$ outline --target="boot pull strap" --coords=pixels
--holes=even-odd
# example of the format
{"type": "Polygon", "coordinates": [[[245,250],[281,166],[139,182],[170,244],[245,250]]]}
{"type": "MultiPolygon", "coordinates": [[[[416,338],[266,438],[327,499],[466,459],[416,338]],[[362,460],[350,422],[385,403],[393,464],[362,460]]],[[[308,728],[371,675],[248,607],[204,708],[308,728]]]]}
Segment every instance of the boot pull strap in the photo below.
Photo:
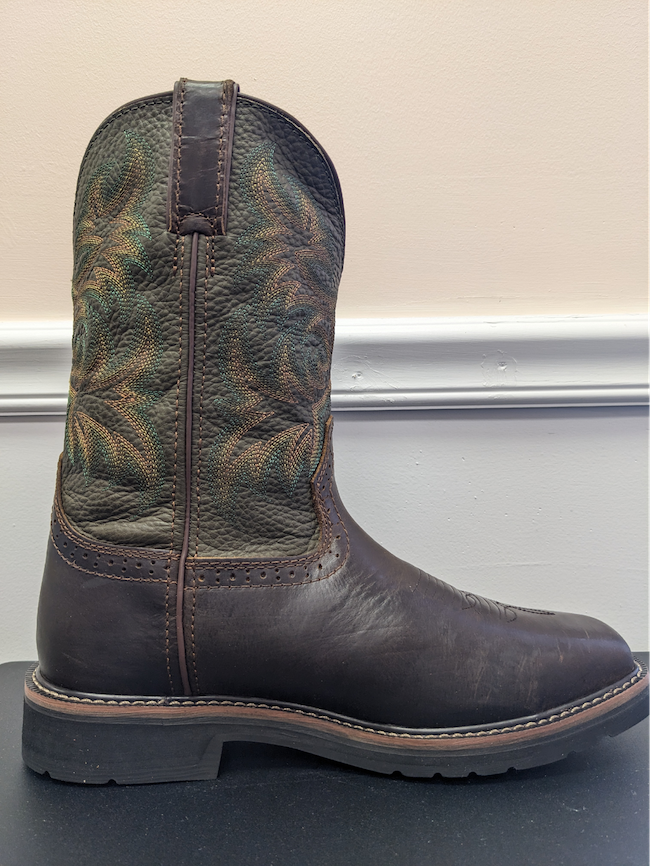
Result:
{"type": "Polygon", "coordinates": [[[173,127],[168,194],[168,230],[183,235],[196,232],[206,235],[222,235],[226,234],[228,194],[234,127],[235,111],[238,85],[230,80],[219,82],[198,82],[182,78],[175,84],[173,102],[173,127]]]}

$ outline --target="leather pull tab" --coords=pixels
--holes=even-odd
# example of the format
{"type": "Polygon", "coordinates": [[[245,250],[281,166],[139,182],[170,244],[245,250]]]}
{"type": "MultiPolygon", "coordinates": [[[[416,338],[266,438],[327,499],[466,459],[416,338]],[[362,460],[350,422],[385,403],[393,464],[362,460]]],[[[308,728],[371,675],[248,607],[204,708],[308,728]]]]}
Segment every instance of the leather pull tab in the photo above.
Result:
{"type": "Polygon", "coordinates": [[[168,230],[183,235],[196,232],[206,235],[222,235],[226,234],[229,180],[231,163],[236,102],[238,85],[230,80],[219,82],[200,82],[183,79],[175,84],[173,104],[173,129],[168,196],[168,230]]]}

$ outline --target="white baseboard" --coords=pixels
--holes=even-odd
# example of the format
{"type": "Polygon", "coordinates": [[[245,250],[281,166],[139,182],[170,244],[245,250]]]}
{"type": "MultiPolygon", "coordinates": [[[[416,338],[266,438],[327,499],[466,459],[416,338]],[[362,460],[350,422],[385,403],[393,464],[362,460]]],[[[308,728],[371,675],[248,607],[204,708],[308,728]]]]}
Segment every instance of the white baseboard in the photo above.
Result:
{"type": "MultiPolygon", "coordinates": [[[[338,319],[332,369],[332,408],[337,411],[517,407],[624,406],[648,404],[648,321],[644,315],[612,316],[540,316],[492,318],[338,319]]],[[[71,322],[0,322],[0,416],[65,415],[70,361],[71,322]]]]}

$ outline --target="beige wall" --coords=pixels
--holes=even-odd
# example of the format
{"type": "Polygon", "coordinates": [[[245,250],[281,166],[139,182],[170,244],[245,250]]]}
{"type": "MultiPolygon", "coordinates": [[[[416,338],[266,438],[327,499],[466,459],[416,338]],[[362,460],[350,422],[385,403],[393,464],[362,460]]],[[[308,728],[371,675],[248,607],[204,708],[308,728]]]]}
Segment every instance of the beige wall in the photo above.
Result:
{"type": "Polygon", "coordinates": [[[2,0],[0,50],[3,96],[0,222],[4,238],[0,282],[0,319],[70,318],[71,218],[76,173],[87,141],[101,120],[120,104],[146,94],[170,89],[180,75],[201,79],[236,78],[245,92],[264,98],[297,116],[325,146],[340,172],[348,218],[348,250],[339,306],[341,316],[418,316],[612,313],[644,311],[646,290],[646,3],[641,0],[278,0],[173,0],[2,0]]]}

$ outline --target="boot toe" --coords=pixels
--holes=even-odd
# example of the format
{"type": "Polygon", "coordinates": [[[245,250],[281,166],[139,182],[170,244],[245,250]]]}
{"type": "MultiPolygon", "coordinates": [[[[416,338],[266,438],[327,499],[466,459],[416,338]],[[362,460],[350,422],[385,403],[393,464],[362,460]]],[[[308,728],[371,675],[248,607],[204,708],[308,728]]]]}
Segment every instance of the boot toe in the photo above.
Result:
{"type": "Polygon", "coordinates": [[[472,606],[450,604],[454,614],[454,630],[445,630],[441,656],[445,663],[437,666],[437,695],[443,695],[443,700],[435,702],[438,725],[451,727],[490,724],[531,717],[579,704],[624,682],[635,672],[637,665],[626,642],[613,628],[599,620],[585,615],[520,608],[471,595],[472,606]]]}
{"type": "Polygon", "coordinates": [[[626,642],[616,631],[605,623],[589,616],[561,613],[554,613],[553,631],[547,637],[547,650],[539,664],[539,671],[535,677],[536,658],[532,660],[531,681],[537,681],[539,685],[537,713],[570,703],[597,693],[620,682],[634,672],[636,663],[626,642]]]}

